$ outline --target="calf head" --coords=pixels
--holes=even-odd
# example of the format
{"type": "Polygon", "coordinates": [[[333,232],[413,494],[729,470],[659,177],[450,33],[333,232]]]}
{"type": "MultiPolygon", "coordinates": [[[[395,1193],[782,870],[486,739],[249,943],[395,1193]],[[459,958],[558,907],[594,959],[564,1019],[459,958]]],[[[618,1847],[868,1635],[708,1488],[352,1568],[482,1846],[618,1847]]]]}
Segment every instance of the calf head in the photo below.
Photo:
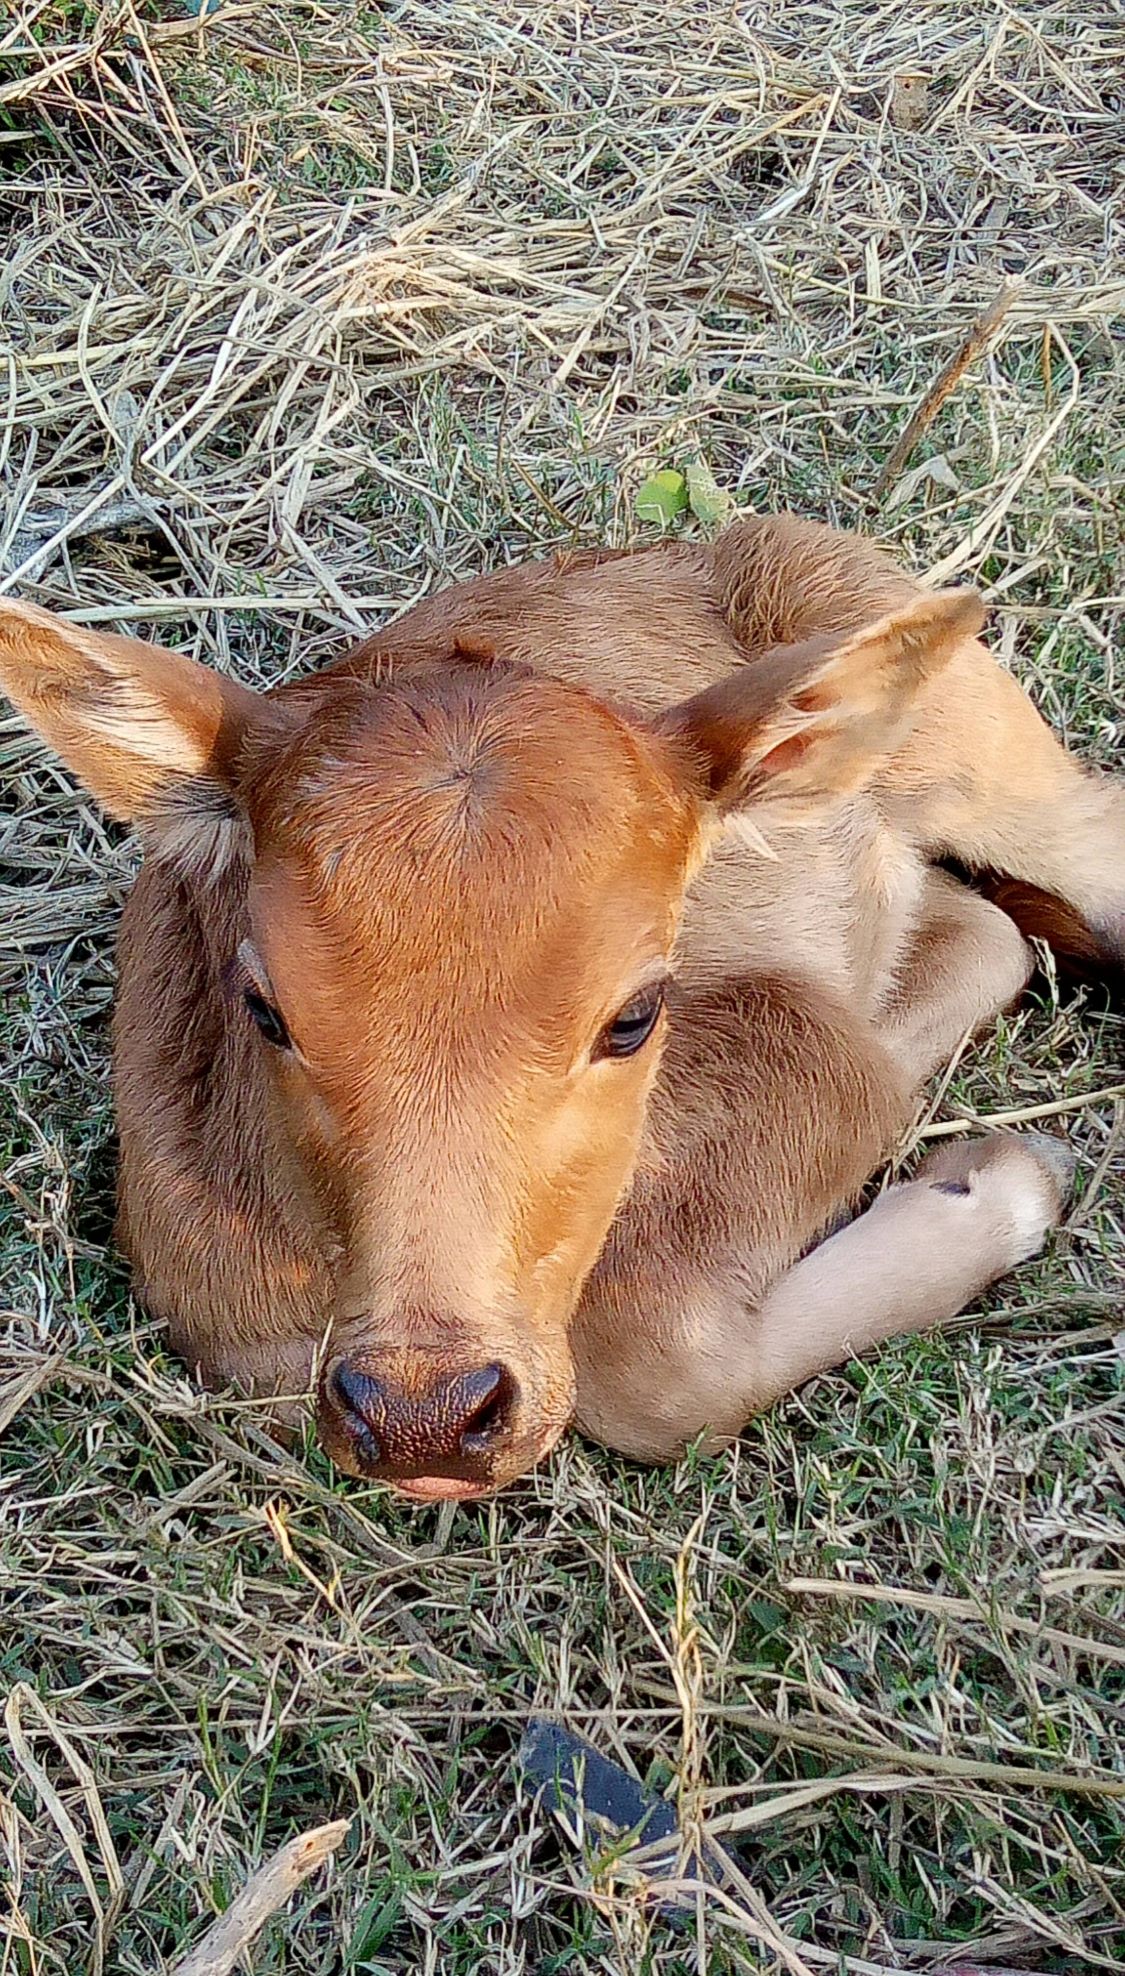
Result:
{"type": "Polygon", "coordinates": [[[227,1021],[247,1029],[246,1089],[225,1094],[267,1120],[255,1139],[285,1178],[286,1197],[332,1262],[318,1415],[325,1445],[340,1465],[423,1497],[483,1494],[531,1466],[559,1436],[573,1407],[569,1320],[643,1152],[646,1109],[667,1023],[680,909],[693,875],[730,814],[805,814],[858,789],[905,734],[916,689],[981,622],[972,593],[928,594],[863,631],[775,651],[652,720],[550,677],[469,647],[395,665],[392,633],[373,662],[267,694],[252,693],[182,655],[87,630],[0,597],[0,680],[19,708],[110,811],[137,824],[151,856],[170,861],[203,902],[220,888],[237,900],[237,933],[211,987],[227,1021]]]}

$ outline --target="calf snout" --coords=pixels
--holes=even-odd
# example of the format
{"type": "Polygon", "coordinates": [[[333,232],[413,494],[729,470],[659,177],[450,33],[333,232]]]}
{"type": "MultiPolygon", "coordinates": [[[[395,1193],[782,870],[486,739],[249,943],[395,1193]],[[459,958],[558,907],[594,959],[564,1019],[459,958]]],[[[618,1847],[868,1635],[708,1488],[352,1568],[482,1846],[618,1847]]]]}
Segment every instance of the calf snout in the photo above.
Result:
{"type": "Polygon", "coordinates": [[[338,1459],[342,1440],[351,1466],[367,1477],[416,1486],[412,1492],[453,1495],[491,1486],[497,1457],[510,1436],[518,1395],[516,1379],[501,1362],[451,1370],[438,1359],[421,1354],[402,1369],[376,1371],[343,1358],[328,1371],[322,1390],[322,1420],[325,1414],[338,1459]]]}

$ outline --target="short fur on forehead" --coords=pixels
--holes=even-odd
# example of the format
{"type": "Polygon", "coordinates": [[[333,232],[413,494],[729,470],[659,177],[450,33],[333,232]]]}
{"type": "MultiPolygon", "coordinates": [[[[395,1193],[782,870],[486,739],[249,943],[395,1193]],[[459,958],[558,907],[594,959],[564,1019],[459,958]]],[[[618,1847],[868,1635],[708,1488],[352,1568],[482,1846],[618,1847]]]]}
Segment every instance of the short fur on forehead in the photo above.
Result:
{"type": "Polygon", "coordinates": [[[258,838],[326,873],[335,884],[346,887],[350,869],[357,884],[369,889],[373,860],[389,880],[407,878],[413,887],[457,895],[473,872],[499,883],[520,880],[550,889],[623,850],[646,808],[658,836],[663,826],[678,835],[688,824],[688,808],[676,785],[672,753],[660,738],[633,725],[624,713],[583,690],[505,661],[468,665],[463,654],[450,665],[421,668],[380,682],[340,679],[324,699],[310,700],[287,741],[247,765],[244,795],[258,838]]]}

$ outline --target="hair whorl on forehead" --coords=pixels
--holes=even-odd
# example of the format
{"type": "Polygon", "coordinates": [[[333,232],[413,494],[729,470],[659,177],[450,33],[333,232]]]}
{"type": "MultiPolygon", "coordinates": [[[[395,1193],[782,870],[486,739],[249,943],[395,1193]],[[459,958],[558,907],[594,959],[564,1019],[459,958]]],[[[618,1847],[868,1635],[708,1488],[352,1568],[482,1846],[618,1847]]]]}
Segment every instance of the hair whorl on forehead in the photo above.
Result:
{"type": "Polygon", "coordinates": [[[622,851],[642,805],[676,826],[682,807],[660,742],[587,691],[476,649],[457,664],[434,665],[376,685],[367,680],[334,681],[331,697],[312,704],[282,750],[260,757],[246,792],[257,838],[345,886],[396,888],[404,881],[456,903],[456,893],[470,879],[538,887],[545,898],[579,872],[622,851]]]}

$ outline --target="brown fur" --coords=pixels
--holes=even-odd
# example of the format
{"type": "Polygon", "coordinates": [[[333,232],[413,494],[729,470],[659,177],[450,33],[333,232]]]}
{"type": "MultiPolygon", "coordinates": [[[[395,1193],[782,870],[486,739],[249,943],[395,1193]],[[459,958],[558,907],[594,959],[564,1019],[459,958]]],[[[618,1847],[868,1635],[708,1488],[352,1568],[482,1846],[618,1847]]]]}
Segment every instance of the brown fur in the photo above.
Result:
{"type": "Polygon", "coordinates": [[[975,882],[982,895],[1000,908],[1019,928],[1026,938],[1042,940],[1051,950],[1063,975],[1112,984],[1119,971],[1117,957],[1103,934],[1094,930],[1077,910],[1062,899],[1040,887],[989,872],[975,874],[975,882]]]}
{"type": "Polygon", "coordinates": [[[1125,801],[1120,784],[1079,769],[974,636],[982,613],[969,593],[928,598],[870,544],[787,518],[739,522],[714,547],[669,545],[631,556],[577,554],[494,574],[433,597],[322,675],[256,696],[174,654],[92,633],[0,598],[0,677],[14,700],[114,813],[134,817],[151,849],[123,916],[115,1033],[122,1238],[143,1297],[205,1380],[299,1396],[321,1363],[320,1431],[336,1460],[425,1496],[497,1487],[541,1456],[573,1414],[603,1440],[641,1455],[668,1455],[702,1432],[716,1442],[788,1385],[884,1336],[947,1316],[1038,1243],[1059,1210],[1064,1178],[1052,1146],[992,1141],[900,1189],[826,1241],[908,1120],[919,1087],[953,1047],[1020,994],[1032,958],[1012,918],[933,867],[948,857],[1053,898],[1043,930],[1099,964],[1125,959],[1125,801]],[[606,1026],[671,971],[666,1010],[637,1056],[605,1060],[606,1026]],[[293,1048],[263,1042],[242,1006],[247,988],[281,1009],[293,1048]]]}

